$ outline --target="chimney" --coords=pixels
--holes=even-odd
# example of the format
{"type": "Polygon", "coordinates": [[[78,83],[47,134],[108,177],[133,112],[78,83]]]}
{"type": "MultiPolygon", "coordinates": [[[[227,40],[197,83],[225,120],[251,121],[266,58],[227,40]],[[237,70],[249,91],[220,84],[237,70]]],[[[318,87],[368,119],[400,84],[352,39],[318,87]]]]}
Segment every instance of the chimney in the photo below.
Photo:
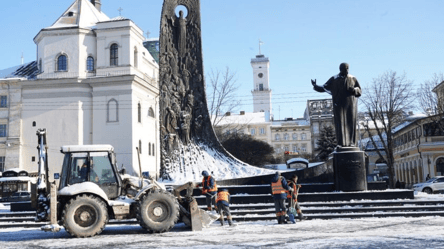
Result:
{"type": "Polygon", "coordinates": [[[101,5],[101,0],[91,0],[91,3],[95,6],[97,10],[101,12],[101,7],[102,3],[101,5]]]}
{"type": "Polygon", "coordinates": [[[240,111],[240,115],[245,115],[245,111],[240,111]]]}

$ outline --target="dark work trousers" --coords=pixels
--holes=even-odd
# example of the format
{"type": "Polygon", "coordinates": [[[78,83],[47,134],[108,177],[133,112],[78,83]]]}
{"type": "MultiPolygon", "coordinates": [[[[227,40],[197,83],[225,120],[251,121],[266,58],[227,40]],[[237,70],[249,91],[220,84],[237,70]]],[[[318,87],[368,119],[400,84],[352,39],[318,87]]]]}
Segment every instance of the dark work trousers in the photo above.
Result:
{"type": "Polygon", "coordinates": [[[285,203],[285,199],[274,199],[275,205],[276,214],[278,223],[279,223],[285,220],[286,210],[285,203]]]}
{"type": "Polygon", "coordinates": [[[217,206],[218,207],[218,211],[220,215],[226,214],[228,218],[229,217],[231,216],[231,213],[229,207],[219,202],[217,206]]]}
{"type": "Polygon", "coordinates": [[[216,197],[210,194],[211,193],[207,193],[205,194],[206,198],[206,204],[209,210],[212,210],[212,206],[216,207],[216,197]]]}

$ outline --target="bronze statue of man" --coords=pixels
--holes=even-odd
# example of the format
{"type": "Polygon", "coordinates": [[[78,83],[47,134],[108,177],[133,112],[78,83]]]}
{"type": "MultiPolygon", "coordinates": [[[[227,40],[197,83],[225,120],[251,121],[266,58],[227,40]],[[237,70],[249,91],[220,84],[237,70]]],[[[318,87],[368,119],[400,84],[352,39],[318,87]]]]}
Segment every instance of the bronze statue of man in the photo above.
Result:
{"type": "Polygon", "coordinates": [[[356,130],[357,108],[357,98],[361,96],[361,88],[356,78],[348,73],[349,71],[349,65],[346,63],[341,63],[339,68],[341,72],[337,75],[332,77],[322,86],[316,85],[316,80],[311,80],[314,90],[321,92],[326,92],[332,95],[334,118],[335,127],[338,146],[343,147],[356,147],[356,130]]]}

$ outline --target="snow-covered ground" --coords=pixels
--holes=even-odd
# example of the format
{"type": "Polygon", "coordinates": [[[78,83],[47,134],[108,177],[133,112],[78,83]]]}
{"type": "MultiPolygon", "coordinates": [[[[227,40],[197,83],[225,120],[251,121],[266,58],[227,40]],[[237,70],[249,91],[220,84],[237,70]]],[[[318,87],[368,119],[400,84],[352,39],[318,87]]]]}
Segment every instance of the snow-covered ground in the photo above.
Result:
{"type": "MultiPolygon", "coordinates": [[[[0,248],[139,248],[222,248],[226,249],[235,248],[444,248],[444,217],[434,217],[406,218],[403,217],[389,218],[338,219],[326,220],[306,220],[295,224],[277,225],[275,220],[252,222],[239,222],[236,227],[221,227],[218,222],[213,223],[211,227],[199,232],[192,232],[179,223],[171,232],[160,234],[148,234],[137,225],[107,226],[103,233],[92,238],[80,239],[72,238],[63,230],[58,233],[47,233],[35,228],[29,229],[20,228],[0,229],[0,248]]],[[[415,200],[444,200],[444,194],[429,195],[423,193],[415,193],[415,200]]],[[[0,204],[0,210],[9,208],[0,204]]]]}
{"type": "Polygon", "coordinates": [[[422,218],[378,218],[356,219],[308,220],[294,224],[277,225],[275,221],[238,223],[236,227],[222,227],[216,222],[211,227],[199,232],[192,232],[178,224],[171,232],[160,234],[147,234],[138,226],[108,226],[101,235],[84,239],[71,238],[63,230],[58,233],[46,233],[36,229],[9,229],[0,231],[0,248],[142,248],[278,248],[444,248],[444,217],[426,217],[422,218]]]}

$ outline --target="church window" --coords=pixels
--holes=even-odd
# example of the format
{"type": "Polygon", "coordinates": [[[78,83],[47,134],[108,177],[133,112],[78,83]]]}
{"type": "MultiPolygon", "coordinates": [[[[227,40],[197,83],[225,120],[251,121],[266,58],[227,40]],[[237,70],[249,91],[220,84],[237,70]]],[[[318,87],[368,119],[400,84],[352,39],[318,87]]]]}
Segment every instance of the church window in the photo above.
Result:
{"type": "Polygon", "coordinates": [[[0,107],[2,108],[6,108],[8,106],[7,103],[7,96],[0,96],[0,107]]]}
{"type": "Polygon", "coordinates": [[[91,72],[95,70],[94,67],[94,58],[91,56],[90,55],[87,59],[87,71],[91,72]]]}
{"type": "Polygon", "coordinates": [[[110,50],[110,65],[113,66],[117,66],[118,64],[118,45],[114,43],[114,44],[111,45],[110,50]]]}
{"type": "Polygon", "coordinates": [[[141,105],[142,104],[138,103],[138,122],[141,123],[141,105]]]}
{"type": "Polygon", "coordinates": [[[134,49],[134,67],[136,67],[137,69],[138,65],[138,52],[136,46],[134,49]]]}
{"type": "Polygon", "coordinates": [[[42,73],[43,72],[42,65],[42,59],[39,59],[39,65],[38,69],[39,73],[42,73]]]}
{"type": "Polygon", "coordinates": [[[5,157],[0,157],[0,172],[4,172],[5,168],[5,157]]]}
{"type": "Polygon", "coordinates": [[[1,124],[0,127],[0,137],[6,137],[6,124],[1,124]]]}
{"type": "Polygon", "coordinates": [[[60,55],[57,59],[57,71],[67,71],[67,59],[66,55],[60,55]]]}
{"type": "Polygon", "coordinates": [[[148,116],[154,118],[155,116],[154,117],[154,112],[152,107],[150,107],[148,112],[148,116]]]}
{"type": "Polygon", "coordinates": [[[114,99],[112,99],[108,101],[107,106],[107,122],[118,122],[118,102],[114,99]]]}

